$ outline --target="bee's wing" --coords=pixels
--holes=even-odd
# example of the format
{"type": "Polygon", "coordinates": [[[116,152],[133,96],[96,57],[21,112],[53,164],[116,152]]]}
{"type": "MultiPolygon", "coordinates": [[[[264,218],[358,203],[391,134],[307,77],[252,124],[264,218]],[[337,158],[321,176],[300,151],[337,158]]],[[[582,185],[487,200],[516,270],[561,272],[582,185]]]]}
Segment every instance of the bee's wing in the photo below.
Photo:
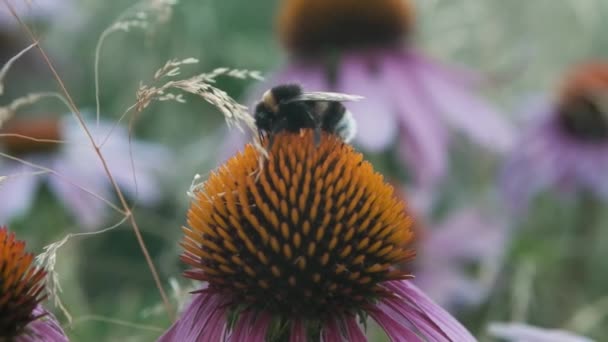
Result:
{"type": "Polygon", "coordinates": [[[301,94],[286,101],[283,103],[289,103],[301,101],[327,101],[336,102],[357,101],[362,100],[364,97],[356,95],[345,94],[341,93],[329,92],[307,92],[301,94]]]}

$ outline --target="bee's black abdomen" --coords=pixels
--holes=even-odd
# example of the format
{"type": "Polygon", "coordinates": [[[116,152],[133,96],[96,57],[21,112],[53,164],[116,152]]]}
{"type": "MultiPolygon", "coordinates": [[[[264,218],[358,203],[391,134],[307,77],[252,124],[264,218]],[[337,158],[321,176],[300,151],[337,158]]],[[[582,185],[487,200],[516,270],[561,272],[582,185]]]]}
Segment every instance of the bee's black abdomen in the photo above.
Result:
{"type": "Polygon", "coordinates": [[[336,127],[344,115],[346,110],[343,104],[339,102],[329,102],[328,107],[326,111],[324,117],[323,115],[322,129],[330,133],[333,133],[336,127]]]}

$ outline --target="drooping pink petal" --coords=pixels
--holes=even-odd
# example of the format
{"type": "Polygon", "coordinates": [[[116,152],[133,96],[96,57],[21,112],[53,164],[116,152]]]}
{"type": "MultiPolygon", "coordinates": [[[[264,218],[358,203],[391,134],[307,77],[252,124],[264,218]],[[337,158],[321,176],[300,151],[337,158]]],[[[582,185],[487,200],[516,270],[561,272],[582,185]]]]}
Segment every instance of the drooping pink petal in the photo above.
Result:
{"type": "Polygon", "coordinates": [[[576,335],[568,331],[553,329],[545,329],[521,323],[491,323],[488,329],[490,335],[509,341],[518,342],[593,342],[593,340],[584,336],[576,335]]]}
{"type": "Polygon", "coordinates": [[[386,333],[392,342],[414,342],[423,341],[418,335],[413,332],[412,327],[407,326],[401,323],[383,311],[379,309],[372,309],[367,311],[368,313],[386,333]]]}
{"type": "Polygon", "coordinates": [[[513,129],[510,125],[493,106],[476,95],[468,79],[464,78],[461,80],[455,79],[455,73],[446,74],[444,70],[435,66],[436,62],[421,58],[419,54],[413,61],[415,70],[421,81],[421,86],[424,86],[441,113],[452,126],[468,135],[476,142],[497,152],[505,152],[512,146],[514,135],[513,129]]]}
{"type": "Polygon", "coordinates": [[[440,335],[445,337],[445,341],[460,341],[464,342],[477,340],[460,323],[447,312],[436,304],[409,281],[390,281],[385,283],[386,288],[392,291],[398,297],[385,299],[384,304],[390,304],[390,308],[394,310],[393,314],[400,314],[402,319],[406,320],[413,324],[417,329],[426,334],[440,335]]]}
{"type": "Polygon", "coordinates": [[[351,111],[357,123],[358,130],[354,141],[368,151],[383,151],[394,141],[398,131],[396,116],[396,110],[392,104],[388,92],[388,85],[385,79],[393,71],[383,63],[384,58],[382,50],[375,53],[363,54],[353,54],[345,55],[341,61],[338,72],[336,91],[366,97],[361,101],[345,103],[346,107],[351,111]]]}
{"type": "Polygon", "coordinates": [[[248,341],[255,342],[264,342],[266,339],[267,332],[272,319],[270,315],[264,312],[260,312],[255,319],[251,328],[250,335],[248,338],[248,341]]]}
{"type": "Polygon", "coordinates": [[[289,340],[289,342],[307,342],[307,335],[306,328],[302,320],[300,319],[294,319],[292,323],[291,328],[289,340]]]}
{"type": "Polygon", "coordinates": [[[364,333],[361,329],[357,323],[356,317],[350,316],[343,319],[343,324],[346,334],[347,340],[351,342],[367,342],[367,339],[364,333]]]}
{"type": "Polygon", "coordinates": [[[43,341],[50,342],[67,342],[68,339],[63,330],[52,313],[48,312],[39,304],[34,310],[32,314],[34,316],[40,316],[40,318],[30,323],[26,327],[26,333],[16,338],[14,342],[39,342],[43,341]]]}
{"type": "Polygon", "coordinates": [[[399,127],[401,131],[399,150],[401,157],[413,172],[414,179],[418,185],[434,185],[445,174],[447,165],[448,140],[447,131],[437,114],[437,110],[428,94],[412,69],[413,67],[406,54],[396,53],[388,56],[383,63],[388,70],[393,70],[385,75],[385,80],[387,88],[391,95],[391,102],[395,107],[399,127]]]}
{"type": "Polygon", "coordinates": [[[236,342],[245,340],[250,334],[251,327],[253,322],[255,318],[255,313],[250,311],[246,311],[239,314],[238,319],[235,325],[232,329],[230,335],[228,339],[229,342],[236,342]]]}
{"type": "Polygon", "coordinates": [[[220,295],[207,291],[195,294],[193,300],[187,307],[180,317],[158,340],[160,342],[220,341],[220,337],[224,335],[227,323],[226,318],[226,314],[225,299],[220,295]]]}
{"type": "Polygon", "coordinates": [[[344,341],[343,335],[342,335],[340,328],[335,319],[330,319],[324,322],[325,323],[322,329],[322,342],[339,342],[344,341]]]}

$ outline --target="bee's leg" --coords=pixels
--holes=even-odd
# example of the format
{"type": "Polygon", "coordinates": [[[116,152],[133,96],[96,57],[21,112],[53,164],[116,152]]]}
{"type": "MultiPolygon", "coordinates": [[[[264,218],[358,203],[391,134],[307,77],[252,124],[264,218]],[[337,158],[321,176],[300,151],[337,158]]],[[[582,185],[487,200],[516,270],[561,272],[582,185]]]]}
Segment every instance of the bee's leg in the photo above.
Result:
{"type": "Polygon", "coordinates": [[[273,145],[274,140],[274,136],[278,133],[286,129],[287,125],[287,121],[284,119],[280,121],[275,125],[275,127],[269,132],[268,133],[268,144],[267,151],[270,151],[273,145]]]}
{"type": "Polygon", "coordinates": [[[321,139],[321,127],[317,126],[314,130],[314,139],[315,147],[318,147],[320,143],[321,139]]]}
{"type": "Polygon", "coordinates": [[[269,152],[272,148],[274,140],[274,134],[269,134],[268,137],[268,142],[267,151],[269,152]]]}

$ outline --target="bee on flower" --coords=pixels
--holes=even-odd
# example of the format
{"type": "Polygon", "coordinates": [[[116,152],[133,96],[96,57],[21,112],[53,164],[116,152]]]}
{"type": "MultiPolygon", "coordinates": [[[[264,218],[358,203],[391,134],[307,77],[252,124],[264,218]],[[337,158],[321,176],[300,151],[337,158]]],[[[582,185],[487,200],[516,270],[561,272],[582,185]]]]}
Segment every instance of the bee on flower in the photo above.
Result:
{"type": "MultiPolygon", "coordinates": [[[[364,326],[368,317],[377,322],[392,340],[475,341],[470,333],[459,323],[418,289],[411,281],[413,274],[395,266],[414,259],[412,220],[406,208],[380,174],[334,130],[317,130],[302,119],[301,125],[272,131],[272,145],[267,134],[260,141],[266,153],[250,144],[241,152],[228,160],[194,191],[182,242],[182,260],[191,267],[184,276],[203,282],[178,320],[160,337],[159,341],[304,341],[313,340],[336,341],[367,341],[364,326]]],[[[307,117],[307,111],[297,106],[281,113],[291,120],[307,117]]]]}
{"type": "MultiPolygon", "coordinates": [[[[415,13],[411,1],[396,0],[363,1],[353,0],[282,0],[278,15],[278,31],[281,42],[290,54],[287,65],[276,71],[251,94],[257,99],[266,88],[286,83],[298,83],[309,89],[362,95],[366,100],[346,104],[360,127],[353,143],[368,152],[383,152],[397,146],[398,156],[411,171],[415,185],[434,185],[446,174],[451,129],[459,130],[476,142],[492,151],[503,152],[510,147],[512,136],[511,127],[492,106],[474,94],[476,76],[438,63],[422,53],[414,44],[415,13]]],[[[245,144],[245,139],[237,132],[231,132],[223,149],[228,156],[245,144]]]]}

